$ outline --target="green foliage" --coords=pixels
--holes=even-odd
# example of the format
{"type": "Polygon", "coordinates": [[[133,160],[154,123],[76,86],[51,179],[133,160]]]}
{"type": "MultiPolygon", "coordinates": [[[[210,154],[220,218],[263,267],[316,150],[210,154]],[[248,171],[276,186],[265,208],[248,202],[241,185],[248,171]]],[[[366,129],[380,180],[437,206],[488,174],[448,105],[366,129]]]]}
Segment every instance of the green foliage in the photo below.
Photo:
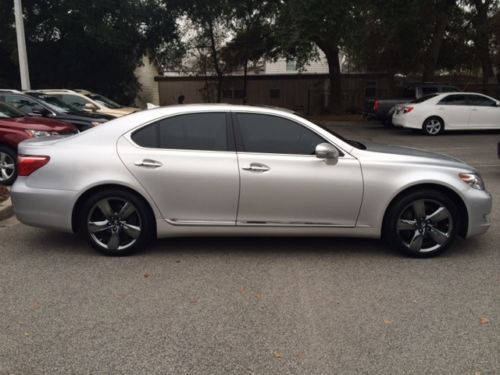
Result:
{"type": "MultiPolygon", "coordinates": [[[[136,0],[102,0],[96,1],[74,0],[23,0],[29,62],[32,87],[37,88],[53,87],[76,88],[85,88],[102,93],[123,102],[129,102],[134,98],[139,87],[134,71],[147,51],[153,52],[161,45],[175,39],[175,21],[171,13],[158,7],[153,0],[140,1],[136,0]],[[161,15],[161,24],[157,19],[161,15]]],[[[12,7],[2,3],[4,8],[0,14],[0,24],[4,24],[1,35],[6,35],[0,41],[0,63],[7,66],[0,71],[0,80],[10,87],[18,86],[18,74],[13,74],[12,66],[17,66],[17,56],[15,40],[15,32],[12,22],[12,7]]]]}

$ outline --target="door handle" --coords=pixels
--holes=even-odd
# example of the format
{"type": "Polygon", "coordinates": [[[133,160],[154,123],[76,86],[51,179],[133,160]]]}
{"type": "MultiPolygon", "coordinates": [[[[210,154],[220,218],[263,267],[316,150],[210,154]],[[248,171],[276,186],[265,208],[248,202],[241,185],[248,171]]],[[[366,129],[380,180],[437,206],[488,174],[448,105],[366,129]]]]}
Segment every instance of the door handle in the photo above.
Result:
{"type": "Polygon", "coordinates": [[[155,160],[149,159],[145,159],[141,161],[139,161],[134,163],[135,166],[147,168],[158,168],[164,165],[160,162],[155,160]]]}
{"type": "Polygon", "coordinates": [[[477,108],[472,108],[471,111],[477,111],[477,108]]]}
{"type": "Polygon", "coordinates": [[[247,171],[256,172],[266,172],[270,170],[270,169],[271,168],[266,165],[258,163],[251,163],[249,167],[243,167],[242,169],[247,171]]]}

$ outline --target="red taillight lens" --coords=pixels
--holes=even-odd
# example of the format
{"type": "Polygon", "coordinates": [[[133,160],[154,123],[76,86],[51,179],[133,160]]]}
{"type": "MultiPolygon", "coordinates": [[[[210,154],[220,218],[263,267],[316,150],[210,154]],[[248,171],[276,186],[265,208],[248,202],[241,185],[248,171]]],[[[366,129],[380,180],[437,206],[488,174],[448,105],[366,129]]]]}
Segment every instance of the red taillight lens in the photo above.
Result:
{"type": "Polygon", "coordinates": [[[375,100],[373,106],[373,111],[376,112],[379,110],[380,105],[378,100],[375,100]]]}
{"type": "Polygon", "coordinates": [[[51,157],[45,156],[31,156],[19,155],[18,158],[18,176],[28,176],[48,163],[51,157]]]}
{"type": "Polygon", "coordinates": [[[410,106],[405,106],[403,109],[403,113],[407,113],[411,112],[414,108],[410,106]]]}

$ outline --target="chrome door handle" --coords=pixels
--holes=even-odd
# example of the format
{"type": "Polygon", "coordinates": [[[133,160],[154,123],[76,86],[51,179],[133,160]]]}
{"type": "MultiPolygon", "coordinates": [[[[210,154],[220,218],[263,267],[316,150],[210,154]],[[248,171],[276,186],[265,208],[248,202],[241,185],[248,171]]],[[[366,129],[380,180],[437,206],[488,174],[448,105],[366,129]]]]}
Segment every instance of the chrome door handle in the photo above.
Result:
{"type": "Polygon", "coordinates": [[[135,166],[149,168],[158,168],[164,165],[160,162],[155,160],[149,159],[144,159],[144,160],[134,163],[135,166]]]}
{"type": "Polygon", "coordinates": [[[243,167],[242,169],[247,171],[256,172],[266,172],[270,170],[270,169],[271,168],[266,165],[258,163],[251,163],[249,167],[243,167]]]}

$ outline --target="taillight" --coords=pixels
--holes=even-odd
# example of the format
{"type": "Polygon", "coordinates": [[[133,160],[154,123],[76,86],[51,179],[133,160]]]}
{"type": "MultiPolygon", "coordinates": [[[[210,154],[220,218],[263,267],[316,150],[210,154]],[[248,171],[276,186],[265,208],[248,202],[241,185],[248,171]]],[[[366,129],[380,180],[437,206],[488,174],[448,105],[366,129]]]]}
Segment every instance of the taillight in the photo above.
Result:
{"type": "Polygon", "coordinates": [[[379,110],[380,104],[378,100],[375,100],[373,106],[373,111],[376,112],[379,110]]]}
{"type": "Polygon", "coordinates": [[[406,113],[404,114],[411,112],[414,108],[410,106],[407,106],[403,107],[403,113],[406,113]]]}
{"type": "Polygon", "coordinates": [[[28,176],[45,165],[49,162],[50,158],[49,156],[36,156],[18,155],[18,176],[28,176]]]}

